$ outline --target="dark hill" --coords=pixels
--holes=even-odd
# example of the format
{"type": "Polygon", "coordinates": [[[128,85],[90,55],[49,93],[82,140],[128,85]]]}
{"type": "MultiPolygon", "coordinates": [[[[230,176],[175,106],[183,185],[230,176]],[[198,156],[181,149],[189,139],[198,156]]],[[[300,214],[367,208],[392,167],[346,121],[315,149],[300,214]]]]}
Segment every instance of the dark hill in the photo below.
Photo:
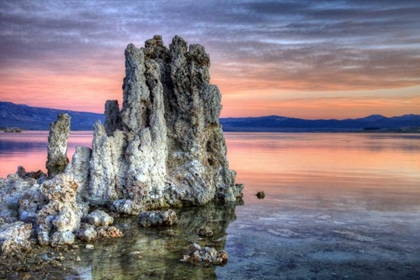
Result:
{"type": "Polygon", "coordinates": [[[7,127],[16,127],[28,130],[49,130],[50,123],[56,120],[58,114],[62,112],[67,113],[71,116],[71,130],[93,130],[93,124],[98,120],[104,121],[104,116],[101,114],[63,110],[35,107],[31,107],[26,105],[16,104],[9,102],[0,102],[0,127],[4,128],[7,127]]]}
{"type": "MultiPolygon", "coordinates": [[[[317,120],[309,120],[277,116],[250,117],[240,118],[221,118],[220,121],[224,131],[281,132],[352,132],[363,131],[370,132],[374,131],[389,132],[420,132],[420,115],[409,114],[401,116],[388,118],[381,115],[373,115],[362,118],[339,120],[333,119],[325,120],[321,119],[317,120]]],[[[71,117],[71,130],[92,130],[94,123],[98,120],[104,122],[104,118],[103,114],[33,107],[25,105],[20,105],[9,102],[0,102],[0,127],[16,127],[29,130],[49,130],[50,123],[56,120],[57,114],[61,112],[67,112],[71,117]]]]}

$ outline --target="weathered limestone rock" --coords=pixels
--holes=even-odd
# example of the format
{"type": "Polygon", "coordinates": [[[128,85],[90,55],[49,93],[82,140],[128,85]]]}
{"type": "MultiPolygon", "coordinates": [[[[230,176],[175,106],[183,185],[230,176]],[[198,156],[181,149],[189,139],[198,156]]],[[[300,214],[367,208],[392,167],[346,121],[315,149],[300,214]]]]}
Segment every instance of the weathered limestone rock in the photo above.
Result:
{"type": "Polygon", "coordinates": [[[142,208],[142,206],[133,202],[132,200],[124,199],[120,200],[117,200],[112,203],[111,210],[117,213],[125,215],[137,215],[141,212],[142,208]]]}
{"type": "Polygon", "coordinates": [[[217,251],[216,249],[208,247],[201,248],[199,245],[194,243],[190,246],[190,250],[185,254],[181,260],[183,262],[188,262],[194,264],[196,264],[202,262],[206,262],[216,264],[223,264],[227,263],[228,259],[228,254],[224,251],[223,250],[217,251]]]}
{"type": "Polygon", "coordinates": [[[105,238],[116,238],[123,237],[124,235],[119,229],[113,226],[101,226],[96,229],[96,230],[98,238],[102,239],[105,238]]]}
{"type": "Polygon", "coordinates": [[[168,226],[173,225],[178,223],[178,220],[176,214],[173,210],[170,209],[166,211],[143,211],[141,212],[139,217],[138,224],[144,227],[157,226],[168,226]]]}
{"type": "Polygon", "coordinates": [[[203,205],[212,200],[234,201],[241,196],[242,185],[235,184],[236,173],[229,169],[226,153],[226,146],[219,120],[221,109],[221,95],[217,87],[209,83],[210,58],[201,45],[189,45],[180,37],[175,35],[168,49],[164,46],[160,35],[146,41],[144,48],[137,48],[130,43],[125,51],[126,63],[126,73],[123,84],[123,104],[119,111],[118,101],[107,101],[105,107],[105,126],[98,122],[95,126],[91,154],[78,148],[66,173],[73,176],[81,186],[79,196],[94,205],[111,205],[120,213],[139,212],[128,210],[128,204],[114,204],[115,201],[131,201],[133,205],[139,205],[146,208],[159,208],[170,205],[179,205],[186,202],[198,205],[203,205]],[[86,168],[89,157],[89,169],[86,168]]]}
{"type": "Polygon", "coordinates": [[[49,143],[48,148],[48,157],[46,165],[48,172],[48,176],[51,178],[57,174],[64,172],[65,169],[69,161],[67,157],[67,140],[70,133],[70,116],[65,113],[60,113],[57,118],[57,120],[50,125],[50,130],[48,140],[49,143]]]}
{"type": "Polygon", "coordinates": [[[96,231],[94,226],[88,224],[85,224],[81,225],[80,229],[76,231],[76,237],[83,241],[88,242],[96,240],[98,236],[97,231],[96,231]]]}
{"type": "Polygon", "coordinates": [[[37,228],[38,240],[41,245],[46,245],[50,244],[54,246],[64,244],[71,244],[74,240],[74,235],[71,233],[80,227],[82,216],[86,215],[88,211],[88,205],[77,202],[76,195],[78,185],[71,176],[64,174],[58,174],[51,180],[46,181],[42,184],[41,189],[42,192],[49,200],[48,204],[43,207],[37,214],[37,228]]]}
{"type": "Polygon", "coordinates": [[[100,210],[96,210],[92,212],[87,216],[88,222],[88,223],[96,227],[101,226],[107,226],[112,225],[112,224],[114,221],[114,219],[109,215],[105,212],[100,210]]]}
{"type": "Polygon", "coordinates": [[[31,244],[29,240],[30,235],[32,227],[32,224],[27,224],[19,221],[13,223],[0,225],[0,254],[4,255],[8,255],[14,253],[22,251],[31,251],[31,244]]]}
{"type": "Polygon", "coordinates": [[[34,178],[27,178],[23,179],[16,174],[9,174],[6,179],[0,178],[0,215],[4,220],[5,222],[10,223],[17,221],[20,216],[22,221],[30,222],[29,216],[36,217],[36,211],[38,206],[44,205],[45,201],[44,197],[40,192],[40,186],[34,178]],[[28,197],[30,201],[27,201],[28,197]]]}
{"type": "Polygon", "coordinates": [[[64,173],[73,175],[74,180],[78,184],[77,195],[78,200],[82,200],[83,198],[82,196],[87,194],[87,190],[89,186],[90,173],[89,169],[91,157],[92,150],[87,147],[77,146],[71,162],[67,166],[64,173]]]}

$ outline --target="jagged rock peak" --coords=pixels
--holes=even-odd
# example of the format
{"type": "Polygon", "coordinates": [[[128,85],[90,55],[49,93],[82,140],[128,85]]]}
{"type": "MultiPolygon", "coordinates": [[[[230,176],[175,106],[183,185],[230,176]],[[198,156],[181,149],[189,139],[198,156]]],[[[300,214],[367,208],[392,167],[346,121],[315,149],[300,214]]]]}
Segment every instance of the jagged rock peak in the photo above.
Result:
{"type": "Polygon", "coordinates": [[[56,121],[50,124],[50,128],[48,140],[48,149],[47,147],[48,154],[47,158],[46,167],[48,171],[48,176],[52,177],[59,173],[63,172],[67,165],[69,161],[67,157],[67,143],[68,137],[70,133],[70,123],[71,117],[66,113],[60,113],[57,117],[56,121]]]}
{"type": "Polygon", "coordinates": [[[89,172],[81,173],[79,168],[69,168],[65,170],[83,183],[82,197],[92,204],[111,205],[117,201],[132,201],[132,205],[142,205],[148,208],[155,208],[187,202],[202,205],[214,199],[232,201],[241,195],[242,185],[235,184],[235,172],[229,169],[226,153],[226,146],[219,120],[221,109],[221,95],[217,86],[210,84],[210,58],[202,45],[190,45],[178,35],[174,37],[168,49],[164,45],[161,36],[155,35],[152,39],[146,40],[144,48],[137,48],[130,43],[125,50],[126,68],[123,83],[123,103],[120,111],[117,101],[107,101],[105,107],[105,126],[98,122],[95,126],[94,136],[90,158],[86,157],[88,153],[78,157],[78,150],[73,158],[77,161],[72,166],[89,166],[89,172]]]}

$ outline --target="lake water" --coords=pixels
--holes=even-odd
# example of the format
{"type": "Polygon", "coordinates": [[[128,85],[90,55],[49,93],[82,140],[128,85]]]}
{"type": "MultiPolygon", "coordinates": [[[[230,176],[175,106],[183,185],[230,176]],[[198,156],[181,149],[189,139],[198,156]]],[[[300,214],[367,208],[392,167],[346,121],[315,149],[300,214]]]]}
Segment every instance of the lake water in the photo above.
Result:
{"type": "MultiPolygon", "coordinates": [[[[142,229],[137,226],[135,218],[120,219],[116,224],[125,234],[124,238],[94,242],[95,250],[90,251],[81,247],[76,253],[83,261],[74,263],[68,255],[67,264],[75,267],[84,279],[336,279],[419,279],[420,271],[420,135],[409,134],[247,133],[225,133],[230,167],[238,172],[237,181],[245,184],[243,203],[223,206],[211,204],[198,208],[176,209],[180,222],[176,227],[157,229],[142,229]],[[195,266],[179,262],[191,242],[208,245],[227,251],[230,259],[225,266],[202,265],[195,266]],[[202,239],[198,238],[195,231],[204,224],[212,228],[214,236],[202,239]],[[259,191],[265,191],[265,199],[259,199],[254,195],[259,191]]],[[[23,165],[27,171],[45,170],[46,152],[48,132],[25,132],[18,134],[0,133],[0,177],[15,172],[18,165],[23,165]]],[[[91,146],[92,132],[73,132],[69,140],[69,159],[76,145],[91,146]]]]}

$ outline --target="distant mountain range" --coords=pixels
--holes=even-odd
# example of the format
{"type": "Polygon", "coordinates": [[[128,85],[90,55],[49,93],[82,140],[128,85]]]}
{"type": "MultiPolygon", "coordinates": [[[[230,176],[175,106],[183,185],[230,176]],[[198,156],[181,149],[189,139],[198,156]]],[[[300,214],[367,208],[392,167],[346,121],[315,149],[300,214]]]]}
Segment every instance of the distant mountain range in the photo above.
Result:
{"type": "Polygon", "coordinates": [[[49,130],[50,124],[56,120],[59,113],[68,113],[71,117],[71,130],[93,130],[93,124],[98,120],[104,121],[104,115],[102,114],[82,112],[45,108],[33,107],[25,105],[16,104],[9,102],[0,102],[0,128],[11,127],[16,127],[28,130],[49,130]]]}
{"type": "MultiPolygon", "coordinates": [[[[252,117],[240,118],[221,118],[220,121],[224,131],[263,132],[355,132],[359,131],[370,132],[420,132],[420,115],[409,114],[397,117],[388,118],[381,115],[373,115],[363,118],[339,120],[332,119],[328,120],[309,120],[277,116],[252,117]]],[[[29,130],[49,130],[50,123],[56,120],[57,114],[63,112],[68,113],[71,117],[71,130],[92,130],[94,123],[98,120],[104,121],[104,115],[95,113],[73,111],[34,107],[6,102],[0,102],[0,128],[13,127],[29,130]]]]}
{"type": "Polygon", "coordinates": [[[401,116],[388,118],[381,115],[373,115],[363,118],[339,120],[333,119],[325,120],[321,119],[315,120],[309,120],[277,116],[252,117],[242,118],[225,118],[220,120],[224,131],[275,132],[355,132],[359,131],[364,132],[420,132],[420,115],[409,114],[401,116]]]}

